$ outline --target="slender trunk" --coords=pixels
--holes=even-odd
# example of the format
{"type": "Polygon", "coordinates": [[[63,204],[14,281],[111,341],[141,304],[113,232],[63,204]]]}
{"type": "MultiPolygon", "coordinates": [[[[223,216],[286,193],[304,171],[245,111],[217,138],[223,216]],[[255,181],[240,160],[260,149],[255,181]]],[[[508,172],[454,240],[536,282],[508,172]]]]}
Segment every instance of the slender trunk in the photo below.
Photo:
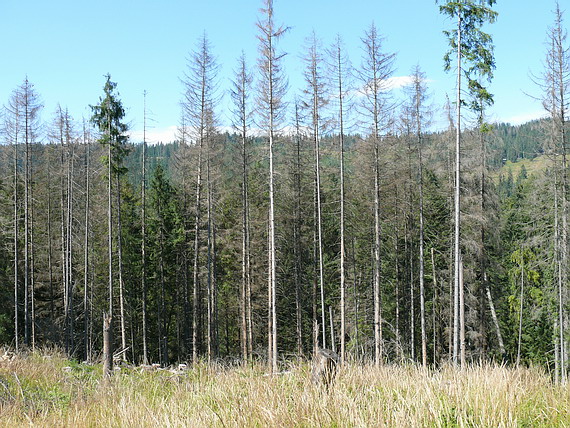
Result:
{"type": "Polygon", "coordinates": [[[142,237],[141,242],[141,262],[142,266],[141,278],[142,300],[142,331],[143,353],[143,364],[148,364],[149,362],[148,358],[147,317],[147,283],[146,278],[147,274],[146,251],[146,184],[147,176],[146,171],[147,167],[146,162],[147,155],[146,128],[146,91],[144,91],[143,137],[142,162],[141,202],[141,233],[142,237]]]}
{"type": "MultiPolygon", "coordinates": [[[[376,65],[375,63],[373,75],[374,77],[373,86],[374,108],[373,106],[374,129],[373,141],[374,147],[374,244],[373,255],[374,259],[373,268],[374,275],[373,286],[374,314],[374,354],[375,366],[379,368],[383,354],[382,321],[382,313],[380,287],[380,247],[381,243],[380,218],[380,180],[379,147],[380,140],[379,129],[379,105],[378,94],[379,92],[376,65]]],[[[375,51],[374,45],[372,50],[375,51]]]]}
{"type": "Polygon", "coordinates": [[[490,288],[487,280],[485,277],[485,290],[491,313],[492,320],[494,325],[497,336],[499,347],[500,354],[503,358],[506,352],[504,343],[502,335],[500,330],[500,326],[491,294],[490,288]]]}
{"type": "Polygon", "coordinates": [[[455,365],[459,364],[459,354],[461,345],[460,338],[465,332],[460,332],[460,328],[464,323],[460,317],[463,311],[460,307],[463,296],[463,291],[460,282],[460,265],[461,261],[460,246],[460,188],[461,184],[460,173],[461,125],[461,65],[462,61],[461,42],[461,29],[462,21],[460,16],[458,17],[457,38],[457,99],[456,103],[457,115],[455,156],[455,180],[454,221],[455,225],[454,238],[454,303],[453,344],[453,361],[455,365]]]}
{"type": "Polygon", "coordinates": [[[251,360],[253,357],[253,330],[252,307],[252,292],[251,285],[252,281],[251,274],[251,241],[249,229],[250,222],[249,211],[249,203],[248,208],[246,212],[247,220],[247,250],[246,267],[247,271],[246,294],[246,313],[248,336],[248,358],[251,360]]]}
{"type": "Polygon", "coordinates": [[[241,323],[240,334],[242,357],[244,361],[248,360],[248,343],[246,306],[247,274],[248,276],[247,263],[247,254],[248,250],[247,245],[247,191],[247,149],[246,145],[247,141],[246,136],[246,127],[244,122],[242,129],[242,201],[242,273],[240,293],[240,309],[241,323]]]}
{"type": "MultiPolygon", "coordinates": [[[[184,234],[184,238],[182,254],[183,260],[183,318],[182,324],[183,332],[183,344],[182,348],[185,358],[187,358],[189,354],[191,346],[190,343],[190,327],[189,323],[190,317],[190,287],[189,289],[190,278],[188,254],[189,240],[189,228],[187,216],[185,215],[183,220],[184,234]]],[[[188,197],[186,177],[184,174],[182,182],[183,194],[183,213],[188,213],[188,197]]]]}
{"type": "Polygon", "coordinates": [[[326,349],[326,322],[324,276],[323,243],[322,216],[321,190],[320,145],[320,100],[321,96],[320,89],[320,78],[318,68],[320,59],[317,54],[317,43],[313,34],[312,46],[309,48],[308,61],[308,70],[306,74],[308,80],[309,92],[311,96],[311,115],[312,135],[314,147],[314,174],[315,179],[314,184],[315,188],[314,192],[315,196],[316,223],[318,260],[318,276],[321,304],[322,347],[326,349]]]}
{"type": "MultiPolygon", "coordinates": [[[[479,316],[480,332],[482,340],[481,358],[484,358],[486,351],[486,347],[487,340],[485,328],[485,295],[488,288],[487,279],[487,263],[485,226],[484,217],[486,213],[485,195],[486,191],[486,148],[484,132],[481,128],[479,131],[480,145],[480,153],[481,165],[479,193],[481,219],[479,236],[480,242],[480,270],[479,275],[480,279],[479,300],[479,316]]],[[[484,121],[484,106],[481,102],[480,109],[479,127],[482,128],[484,121]]]]}
{"type": "Polygon", "coordinates": [[[85,127],[84,130],[84,141],[86,153],[85,162],[85,219],[84,242],[84,293],[83,300],[84,322],[84,355],[85,361],[90,362],[91,360],[91,353],[89,337],[89,326],[90,322],[89,311],[89,276],[90,272],[89,267],[89,238],[90,206],[90,152],[90,145],[85,133],[85,127]]]}
{"type": "MultiPolygon", "coordinates": [[[[271,332],[269,338],[271,342],[269,348],[271,351],[271,355],[269,359],[272,374],[277,372],[277,326],[276,303],[276,255],[275,240],[274,175],[274,121],[276,113],[274,110],[274,60],[274,52],[272,35],[268,38],[269,46],[269,59],[268,63],[269,77],[268,81],[269,85],[269,104],[270,108],[269,115],[269,205],[269,272],[270,316],[270,328],[271,332]]],[[[272,4],[271,6],[270,15],[272,14],[272,4]]]]}
{"type": "Polygon", "coordinates": [[[418,143],[419,169],[419,278],[420,300],[420,314],[421,330],[422,352],[422,363],[423,367],[427,367],[427,341],[426,320],[425,297],[424,274],[424,214],[423,191],[423,170],[422,147],[422,142],[420,122],[419,99],[418,95],[417,100],[416,110],[418,125],[417,133],[418,143]]]}
{"type": "Polygon", "coordinates": [[[356,351],[355,356],[358,360],[360,339],[359,332],[359,291],[362,278],[362,274],[360,271],[357,276],[356,255],[354,249],[354,237],[352,241],[353,263],[353,273],[354,277],[353,282],[354,306],[354,325],[355,347],[356,351]]]}
{"type": "Polygon", "coordinates": [[[560,345],[559,338],[557,333],[558,327],[558,322],[555,317],[554,324],[554,335],[553,340],[555,356],[554,382],[556,385],[560,384],[560,350],[559,343],[560,345]]]}
{"type": "Polygon", "coordinates": [[[164,254],[165,250],[164,235],[164,225],[161,223],[160,230],[160,249],[159,264],[160,286],[160,304],[159,327],[159,340],[161,353],[160,360],[163,366],[167,366],[169,364],[168,345],[168,319],[166,309],[166,283],[164,263],[164,254]]]}
{"type": "Polygon", "coordinates": [[[524,254],[521,250],[521,282],[520,295],[519,318],[518,336],[517,349],[517,353],[516,366],[519,367],[520,363],[521,354],[522,336],[522,324],[523,316],[524,280],[524,254]]]}
{"type": "Polygon", "coordinates": [[[438,297],[438,292],[436,271],[434,249],[432,246],[431,251],[431,259],[433,282],[433,288],[434,292],[433,303],[432,318],[433,340],[433,363],[434,365],[438,362],[437,355],[438,350],[437,329],[437,319],[438,297]]]}
{"type": "Polygon", "coordinates": [[[273,150],[274,146],[273,135],[273,113],[271,113],[271,118],[269,144],[269,162],[270,166],[269,179],[269,197],[270,201],[269,208],[269,229],[270,251],[269,259],[270,265],[271,315],[271,336],[272,342],[271,346],[272,354],[270,360],[272,373],[277,373],[277,327],[276,304],[276,264],[275,233],[274,198],[274,155],[273,150]]]}
{"type": "Polygon", "coordinates": [[[333,352],[336,352],[336,344],[334,332],[334,328],[333,313],[332,306],[329,306],[329,313],[330,329],[331,343],[331,347],[333,352]]]}
{"type": "MultiPolygon", "coordinates": [[[[73,172],[74,164],[73,162],[74,152],[69,133],[69,128],[66,132],[66,137],[70,151],[68,158],[67,177],[67,207],[66,230],[66,265],[67,279],[66,281],[68,289],[67,293],[68,311],[67,323],[68,329],[69,353],[73,356],[74,348],[74,330],[73,297],[73,272],[72,259],[73,255],[72,240],[73,212],[73,172]]],[[[66,115],[66,126],[69,127],[68,119],[66,115]]]]}
{"type": "Polygon", "coordinates": [[[566,371],[564,368],[564,355],[566,351],[564,337],[565,332],[563,320],[564,316],[564,307],[563,290],[564,286],[563,277],[563,271],[561,259],[561,248],[560,229],[559,212],[558,189],[558,179],[555,167],[554,200],[554,230],[555,252],[555,262],[557,277],[558,316],[556,322],[558,326],[559,352],[559,358],[560,380],[562,384],[566,384],[566,371]]]}
{"type": "Polygon", "coordinates": [[[32,159],[30,155],[30,193],[29,191],[30,199],[30,242],[30,288],[31,322],[30,328],[31,330],[31,342],[32,350],[35,350],[36,338],[36,331],[35,326],[36,322],[35,299],[35,257],[34,224],[34,210],[33,177],[34,176],[32,159]]]}
{"type": "Polygon", "coordinates": [[[214,358],[217,358],[219,354],[219,315],[218,296],[217,277],[216,268],[217,264],[216,227],[215,218],[213,215],[212,220],[212,293],[213,315],[213,354],[214,358]]]}
{"type": "MultiPolygon", "coordinates": [[[[104,323],[105,327],[108,331],[107,359],[110,359],[109,370],[112,370],[113,346],[113,289],[113,259],[112,255],[113,251],[113,235],[112,212],[112,183],[113,179],[112,166],[112,148],[111,125],[110,116],[107,117],[108,125],[108,166],[108,186],[107,211],[108,245],[108,313],[104,315],[104,323]]],[[[104,341],[104,346],[107,344],[104,341]]]]}
{"type": "MultiPolygon", "coordinates": [[[[313,270],[312,293],[312,317],[314,325],[319,326],[318,311],[318,297],[317,299],[318,291],[318,241],[317,243],[318,236],[316,224],[317,224],[317,215],[316,192],[316,187],[313,186],[313,252],[313,270]]],[[[319,340],[320,333],[316,336],[313,335],[313,339],[317,339],[313,346],[316,350],[319,346],[319,340]]],[[[322,345],[324,349],[324,342],[322,345]]]]}
{"type": "Polygon", "coordinates": [[[119,299],[121,323],[121,342],[122,350],[121,357],[123,361],[127,362],[127,341],[125,305],[125,295],[123,273],[122,241],[122,229],[121,200],[122,194],[121,189],[120,176],[118,171],[116,175],[117,185],[117,247],[118,269],[119,293],[119,299]]]}
{"type": "Polygon", "coordinates": [[[192,360],[194,364],[197,363],[198,353],[198,317],[199,273],[199,257],[200,243],[199,236],[200,232],[201,206],[202,174],[202,163],[203,141],[202,135],[200,135],[198,159],[196,185],[195,217],[194,234],[194,251],[193,274],[193,304],[192,327],[192,360]]]}
{"type": "Polygon", "coordinates": [[[18,273],[19,257],[18,253],[19,245],[19,224],[18,207],[19,203],[18,192],[18,138],[18,116],[16,117],[15,136],[13,145],[14,151],[13,174],[13,199],[14,203],[13,222],[14,227],[13,232],[14,242],[13,240],[14,258],[14,334],[15,348],[16,352],[19,352],[19,313],[18,306],[19,302],[18,281],[19,276],[18,273]]]}
{"type": "Polygon", "coordinates": [[[53,271],[53,261],[52,224],[52,205],[51,188],[52,190],[51,181],[51,157],[48,153],[47,166],[48,175],[47,180],[48,190],[47,195],[48,199],[47,214],[47,221],[48,257],[48,282],[50,301],[50,319],[55,321],[55,312],[53,271]]]}
{"type": "Polygon", "coordinates": [[[466,354],[465,331],[465,311],[464,288],[464,270],[462,256],[460,259],[460,269],[459,276],[460,294],[459,298],[460,308],[460,359],[461,367],[464,368],[466,363],[466,354]]]}
{"type": "Polygon", "coordinates": [[[380,205],[379,200],[380,196],[379,181],[379,151],[378,132],[376,129],[376,134],[374,140],[374,226],[374,284],[373,288],[374,310],[374,356],[375,366],[379,367],[383,355],[382,342],[382,328],[381,324],[382,320],[381,309],[380,282],[380,205]]]}
{"type": "MultiPolygon", "coordinates": [[[[399,250],[399,229],[397,226],[394,240],[395,268],[395,334],[396,350],[398,358],[401,361],[403,357],[402,352],[402,345],[400,329],[400,274],[399,250]]],[[[396,201],[398,198],[396,194],[396,201]]]]}
{"type": "Polygon", "coordinates": [[[60,154],[60,206],[61,252],[62,286],[64,305],[64,323],[63,327],[64,331],[64,336],[65,350],[67,354],[69,353],[68,324],[68,277],[67,270],[66,247],[67,240],[66,235],[66,210],[68,205],[65,198],[65,189],[66,189],[64,177],[65,167],[65,151],[64,128],[64,121],[62,109],[59,107],[59,120],[60,154]]]}
{"type": "Polygon", "coordinates": [[[30,226],[29,222],[30,218],[29,212],[30,194],[30,145],[29,118],[27,92],[25,93],[25,113],[24,117],[25,121],[24,136],[25,150],[24,193],[24,317],[25,321],[24,328],[24,342],[26,346],[30,346],[30,331],[31,323],[29,298],[30,296],[30,244],[29,240],[30,236],[30,226]]]}
{"type": "Polygon", "coordinates": [[[31,318],[30,322],[31,338],[31,346],[33,351],[35,349],[36,339],[36,333],[35,326],[36,322],[35,299],[35,261],[34,228],[34,212],[33,175],[33,164],[30,156],[30,190],[29,194],[30,198],[30,267],[30,304],[31,318]]]}
{"type": "Polygon", "coordinates": [[[211,164],[210,138],[207,137],[206,171],[207,199],[207,333],[207,351],[208,363],[210,363],[214,355],[214,302],[213,279],[213,263],[212,259],[213,245],[212,209],[211,164]]]}
{"type": "Polygon", "coordinates": [[[300,130],[298,104],[295,104],[296,137],[295,141],[296,147],[294,182],[295,191],[294,226],[293,234],[295,267],[294,270],[295,292],[296,320],[297,353],[300,357],[303,353],[302,319],[301,292],[301,244],[300,240],[301,230],[301,139],[301,135],[300,130]]]}
{"type": "Polygon", "coordinates": [[[346,327],[346,284],[345,261],[346,256],[345,241],[345,176],[344,153],[344,118],[343,103],[344,99],[342,78],[343,68],[340,44],[339,44],[337,52],[338,89],[339,105],[338,115],[340,128],[339,131],[340,168],[340,361],[342,365],[345,361],[346,343],[345,345],[346,327]]]}
{"type": "MultiPolygon", "coordinates": [[[[562,82],[560,82],[561,88],[559,96],[561,97],[560,104],[560,135],[562,154],[562,220],[561,265],[562,292],[560,294],[560,303],[562,307],[566,307],[567,295],[568,273],[568,179],[568,168],[566,156],[566,147],[564,109],[565,109],[564,100],[564,96],[562,82]]],[[[562,381],[565,383],[567,379],[568,363],[568,340],[563,333],[563,342],[560,355],[562,358],[561,362],[562,372],[562,381]]],[[[565,331],[568,329],[568,315],[566,311],[562,311],[562,318],[561,322],[562,330],[565,331]]]]}
{"type": "MultiPolygon", "coordinates": [[[[455,261],[454,257],[455,251],[455,222],[450,222],[449,241],[449,253],[447,271],[448,269],[448,290],[449,294],[447,340],[447,347],[448,359],[456,364],[453,358],[455,346],[455,334],[456,330],[455,326],[456,314],[455,308],[457,307],[455,298],[457,289],[455,286],[454,275],[455,261]]],[[[455,171],[452,144],[449,144],[447,148],[447,171],[448,189],[454,189],[455,171]]],[[[450,136],[453,135],[454,126],[449,99],[447,99],[446,108],[447,118],[449,125],[450,136]]],[[[450,191],[448,197],[449,214],[452,218],[454,206],[455,191],[450,191]]]]}
{"type": "Polygon", "coordinates": [[[317,99],[316,90],[313,99],[313,132],[315,152],[315,189],[316,201],[317,223],[317,238],[319,277],[319,286],[321,302],[322,342],[324,348],[326,348],[326,318],[325,303],[324,280],[323,240],[322,233],[322,218],[321,195],[320,170],[320,144],[317,99]]]}
{"type": "Polygon", "coordinates": [[[409,280],[410,290],[410,352],[411,360],[415,362],[416,358],[415,347],[416,342],[415,329],[415,321],[416,317],[415,306],[416,300],[414,283],[415,285],[414,275],[413,244],[412,246],[411,230],[410,232],[410,238],[406,240],[408,241],[409,261],[409,272],[410,276],[409,280]]]}
{"type": "Polygon", "coordinates": [[[268,16],[265,24],[258,23],[258,27],[263,34],[260,38],[263,58],[261,62],[262,74],[264,78],[263,84],[266,89],[262,90],[261,103],[266,106],[265,115],[267,122],[266,128],[268,141],[269,172],[268,183],[269,200],[268,217],[268,362],[272,373],[277,373],[277,330],[276,257],[275,218],[275,186],[274,149],[275,141],[276,121],[279,115],[281,90],[279,83],[279,76],[277,72],[279,65],[279,57],[275,54],[274,38],[278,39],[287,29],[275,28],[273,22],[273,0],[266,0],[264,12],[268,16]]]}

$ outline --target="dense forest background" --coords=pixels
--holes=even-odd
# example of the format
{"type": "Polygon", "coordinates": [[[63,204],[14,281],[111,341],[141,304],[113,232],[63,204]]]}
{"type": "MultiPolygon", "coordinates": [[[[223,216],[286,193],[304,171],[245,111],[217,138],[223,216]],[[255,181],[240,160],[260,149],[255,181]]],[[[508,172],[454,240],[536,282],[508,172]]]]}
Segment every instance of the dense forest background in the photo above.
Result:
{"type": "MultiPolygon", "coordinates": [[[[350,68],[340,42],[324,50],[315,36],[309,38],[305,63],[307,89],[286,104],[282,70],[260,67],[259,83],[242,56],[229,95],[233,128],[220,126],[221,97],[212,50],[205,34],[192,54],[183,81],[185,90],[177,142],[153,144],[128,140],[117,86],[108,76],[101,99],[92,101],[93,117],[80,122],[63,108],[42,114],[41,98],[26,78],[4,107],[0,172],[0,342],[17,348],[59,345],[74,358],[91,360],[101,353],[104,314],[113,313],[114,346],[119,358],[136,363],[265,358],[273,345],[282,359],[310,354],[316,344],[347,353],[342,358],[361,360],[372,358],[377,345],[383,361],[423,361],[435,366],[452,358],[454,311],[453,233],[455,137],[454,106],[431,106],[427,81],[418,67],[408,88],[397,98],[385,82],[390,77],[393,54],[381,52],[381,39],[373,25],[365,32],[363,65],[350,68]],[[278,123],[272,132],[270,156],[261,106],[278,106],[278,123]],[[276,81],[277,100],[265,99],[265,77],[276,81]],[[445,130],[433,131],[429,124],[435,117],[448,123],[445,130]],[[381,74],[369,76],[370,64],[382,65],[381,74]],[[272,263],[276,268],[274,297],[270,288],[272,263]],[[357,91],[368,81],[381,86],[357,91]],[[380,239],[377,254],[374,237],[378,231],[380,239]],[[377,211],[380,230],[374,231],[377,211]],[[268,172],[275,167],[274,183],[268,172]]],[[[462,133],[461,242],[467,360],[544,365],[567,364],[565,329],[568,323],[567,227],[566,100],[561,110],[549,109],[550,82],[568,95],[569,68],[558,82],[544,79],[546,118],[517,126],[486,123],[481,109],[466,114],[462,133]]],[[[559,59],[569,67],[568,48],[559,59]]]]}

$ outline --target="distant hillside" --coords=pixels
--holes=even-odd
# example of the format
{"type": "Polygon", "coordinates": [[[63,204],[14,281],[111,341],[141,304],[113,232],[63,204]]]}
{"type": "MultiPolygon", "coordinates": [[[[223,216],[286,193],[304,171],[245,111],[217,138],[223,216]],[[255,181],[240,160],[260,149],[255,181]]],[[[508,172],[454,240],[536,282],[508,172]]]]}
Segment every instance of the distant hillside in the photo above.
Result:
{"type": "Polygon", "coordinates": [[[515,162],[520,159],[532,159],[543,154],[542,143],[544,136],[544,131],[548,120],[542,119],[540,120],[534,120],[521,125],[514,126],[509,124],[498,124],[494,125],[494,134],[496,138],[490,142],[491,155],[490,162],[490,166],[495,167],[499,167],[508,161],[515,162]]]}
{"type": "Polygon", "coordinates": [[[506,161],[504,165],[496,171],[495,180],[498,182],[501,177],[505,179],[510,175],[514,180],[521,175],[521,171],[525,176],[530,176],[534,174],[546,170],[551,164],[553,161],[544,155],[540,155],[532,159],[520,159],[516,162],[506,161]]]}

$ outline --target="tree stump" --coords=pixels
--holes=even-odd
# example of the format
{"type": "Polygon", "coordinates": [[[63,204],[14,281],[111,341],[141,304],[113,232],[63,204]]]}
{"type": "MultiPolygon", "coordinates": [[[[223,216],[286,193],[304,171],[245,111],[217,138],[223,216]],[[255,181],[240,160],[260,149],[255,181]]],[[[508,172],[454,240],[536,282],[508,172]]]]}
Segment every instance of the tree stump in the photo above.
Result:
{"type": "Polygon", "coordinates": [[[336,375],[339,358],[336,352],[326,349],[319,348],[315,353],[312,368],[312,381],[316,384],[323,384],[328,389],[333,382],[336,375]]]}

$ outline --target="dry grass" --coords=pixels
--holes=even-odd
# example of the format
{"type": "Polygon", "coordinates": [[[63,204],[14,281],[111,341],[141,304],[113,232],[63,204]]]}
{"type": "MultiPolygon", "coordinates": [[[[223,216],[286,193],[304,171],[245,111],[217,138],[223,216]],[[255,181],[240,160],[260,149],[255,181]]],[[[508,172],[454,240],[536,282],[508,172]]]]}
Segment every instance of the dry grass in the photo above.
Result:
{"type": "Polygon", "coordinates": [[[525,167],[528,176],[543,172],[547,169],[552,167],[553,161],[552,159],[545,155],[541,155],[531,159],[520,159],[515,162],[508,161],[497,171],[491,175],[496,185],[497,183],[498,185],[501,174],[506,179],[508,175],[508,171],[510,170],[512,174],[513,180],[516,180],[520,173],[523,166],[525,167]]]}
{"type": "Polygon", "coordinates": [[[102,385],[100,367],[74,364],[59,356],[46,357],[38,354],[0,362],[0,425],[8,427],[27,426],[66,427],[343,427],[477,427],[570,426],[570,395],[568,387],[554,386],[546,374],[537,369],[513,369],[502,367],[474,367],[460,371],[449,366],[434,372],[411,366],[386,366],[379,369],[368,366],[348,365],[341,369],[334,385],[328,392],[311,384],[309,367],[305,364],[294,365],[288,373],[277,376],[266,376],[262,365],[251,368],[224,368],[199,365],[182,374],[174,374],[167,371],[143,372],[138,369],[124,369],[115,374],[110,385],[102,385]]]}

